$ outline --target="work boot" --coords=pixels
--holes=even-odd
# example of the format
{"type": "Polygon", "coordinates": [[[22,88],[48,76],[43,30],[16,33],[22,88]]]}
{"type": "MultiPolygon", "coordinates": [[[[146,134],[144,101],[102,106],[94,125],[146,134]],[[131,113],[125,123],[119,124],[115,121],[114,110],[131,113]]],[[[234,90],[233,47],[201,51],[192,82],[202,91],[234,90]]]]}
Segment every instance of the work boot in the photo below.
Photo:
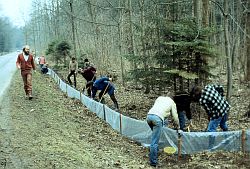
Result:
{"type": "Polygon", "coordinates": [[[114,104],[114,109],[115,111],[119,111],[118,103],[116,101],[114,104]]]}
{"type": "Polygon", "coordinates": [[[31,100],[33,97],[31,93],[31,90],[30,92],[29,90],[28,95],[29,100],[31,100]]]}

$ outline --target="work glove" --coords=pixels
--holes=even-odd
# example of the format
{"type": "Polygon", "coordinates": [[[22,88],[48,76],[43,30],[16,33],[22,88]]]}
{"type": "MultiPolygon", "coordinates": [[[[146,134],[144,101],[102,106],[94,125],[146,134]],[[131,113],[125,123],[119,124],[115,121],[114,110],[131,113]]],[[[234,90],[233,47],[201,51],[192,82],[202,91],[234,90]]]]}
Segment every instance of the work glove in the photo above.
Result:
{"type": "Polygon", "coordinates": [[[180,129],[177,130],[178,136],[179,136],[183,135],[183,131],[180,129]]]}

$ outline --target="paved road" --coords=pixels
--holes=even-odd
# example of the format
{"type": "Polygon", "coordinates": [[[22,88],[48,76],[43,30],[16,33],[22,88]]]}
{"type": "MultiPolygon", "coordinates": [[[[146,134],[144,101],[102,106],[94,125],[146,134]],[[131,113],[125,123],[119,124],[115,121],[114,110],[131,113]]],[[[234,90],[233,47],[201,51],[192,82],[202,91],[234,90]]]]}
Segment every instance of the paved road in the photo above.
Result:
{"type": "Polygon", "coordinates": [[[1,56],[0,57],[0,104],[1,102],[1,98],[4,93],[8,87],[11,81],[13,75],[17,69],[15,64],[18,53],[16,52],[14,52],[9,54],[1,56]]]}

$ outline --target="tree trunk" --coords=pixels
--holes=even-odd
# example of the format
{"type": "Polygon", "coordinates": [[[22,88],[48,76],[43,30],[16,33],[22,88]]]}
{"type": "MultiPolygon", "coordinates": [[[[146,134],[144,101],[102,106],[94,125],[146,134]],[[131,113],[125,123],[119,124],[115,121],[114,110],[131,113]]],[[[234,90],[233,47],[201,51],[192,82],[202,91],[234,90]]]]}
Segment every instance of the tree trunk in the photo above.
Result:
{"type": "Polygon", "coordinates": [[[100,36],[100,31],[99,27],[96,23],[97,13],[97,9],[96,9],[98,5],[97,6],[97,1],[95,0],[88,0],[88,11],[90,15],[92,27],[92,29],[94,36],[94,42],[95,50],[93,54],[96,59],[96,62],[99,64],[100,74],[103,74],[103,65],[101,63],[100,52],[101,54],[100,49],[100,39],[99,34],[100,36]]]}
{"type": "Polygon", "coordinates": [[[76,59],[76,45],[75,30],[74,16],[73,5],[73,0],[70,0],[69,4],[70,4],[71,19],[71,23],[72,33],[73,46],[74,54],[73,54],[76,59]]]}
{"type": "Polygon", "coordinates": [[[202,8],[203,13],[202,18],[202,24],[204,27],[208,27],[209,25],[209,0],[202,0],[203,6],[203,10],[202,8]]]}
{"type": "MultiPolygon", "coordinates": [[[[128,51],[130,55],[135,55],[134,37],[133,31],[132,16],[132,9],[131,0],[128,0],[128,9],[129,25],[129,46],[128,51]]],[[[136,71],[137,68],[137,65],[135,61],[133,63],[133,67],[136,71]]],[[[138,85],[137,82],[137,78],[135,78],[135,83],[136,87],[138,85]]]]}
{"type": "MultiPolygon", "coordinates": [[[[201,27],[202,21],[201,23],[202,19],[202,7],[201,9],[202,3],[201,5],[202,1],[200,0],[193,0],[193,9],[194,17],[195,17],[198,28],[198,30],[199,32],[201,27]]],[[[195,83],[199,85],[202,85],[202,78],[203,78],[200,72],[199,73],[199,68],[196,70],[198,70],[197,75],[199,78],[195,80],[195,83]]],[[[200,56],[201,58],[200,53],[195,52],[197,53],[195,53],[195,57],[196,59],[194,60],[199,60],[200,56]]],[[[200,63],[196,63],[198,67],[199,65],[200,67],[200,63]]]]}
{"type": "MultiPolygon", "coordinates": [[[[122,83],[123,87],[125,87],[124,74],[124,63],[122,55],[122,26],[121,26],[123,22],[123,9],[122,7],[119,11],[119,15],[118,28],[118,33],[119,39],[118,37],[119,47],[120,62],[121,66],[121,75],[122,83]]],[[[123,0],[119,0],[119,7],[123,6],[122,5],[121,1],[123,0]]]]}
{"type": "Polygon", "coordinates": [[[193,12],[194,16],[196,19],[197,24],[200,28],[201,24],[202,16],[201,5],[202,1],[200,0],[193,0],[193,12]]]}
{"type": "Polygon", "coordinates": [[[229,29],[228,31],[229,24],[228,19],[229,21],[229,16],[228,11],[229,13],[228,7],[229,9],[229,4],[228,0],[224,0],[224,30],[225,46],[225,52],[227,60],[227,99],[230,103],[230,99],[232,91],[232,72],[231,57],[230,52],[229,35],[229,29]]]}
{"type": "Polygon", "coordinates": [[[240,45],[240,39],[241,39],[239,30],[239,26],[240,25],[242,24],[241,21],[241,11],[242,13],[241,4],[241,0],[237,0],[236,6],[237,4],[236,11],[236,21],[237,19],[239,25],[238,24],[237,26],[235,23],[236,29],[234,32],[235,35],[233,39],[234,39],[231,55],[232,59],[232,68],[233,70],[237,70],[238,66],[236,66],[240,63],[236,63],[237,56],[239,61],[240,59],[240,55],[239,51],[240,45]]]}
{"type": "MultiPolygon", "coordinates": [[[[148,72],[148,63],[147,61],[148,59],[146,55],[145,40],[145,24],[144,26],[145,22],[144,19],[145,15],[144,10],[144,5],[145,1],[144,0],[140,0],[139,3],[141,15],[140,14],[141,28],[141,37],[142,53],[144,67],[144,71],[148,72]]],[[[145,94],[148,94],[150,92],[150,88],[149,83],[144,84],[146,85],[145,94]]],[[[146,81],[148,81],[148,77],[146,77],[146,81]]]]}
{"type": "Polygon", "coordinates": [[[247,69],[246,74],[246,78],[244,78],[248,81],[250,81],[250,2],[247,2],[248,10],[246,14],[247,14],[246,23],[246,47],[247,49],[246,52],[247,50],[246,54],[247,64],[246,71],[247,69]]]}

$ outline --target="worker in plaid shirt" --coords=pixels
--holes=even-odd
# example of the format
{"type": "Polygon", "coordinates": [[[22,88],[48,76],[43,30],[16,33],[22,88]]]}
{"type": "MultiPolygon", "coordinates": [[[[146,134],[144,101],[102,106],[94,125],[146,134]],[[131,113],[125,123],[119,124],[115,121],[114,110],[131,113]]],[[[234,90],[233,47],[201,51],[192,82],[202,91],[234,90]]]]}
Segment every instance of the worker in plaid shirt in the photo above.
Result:
{"type": "Polygon", "coordinates": [[[190,94],[194,101],[199,101],[200,103],[207,113],[209,122],[207,130],[209,132],[215,132],[218,126],[224,131],[228,131],[228,127],[226,123],[227,122],[227,118],[230,107],[229,103],[225,100],[223,87],[219,85],[210,84],[210,85],[205,86],[205,88],[197,87],[198,86],[194,87],[193,88],[190,94]]]}

